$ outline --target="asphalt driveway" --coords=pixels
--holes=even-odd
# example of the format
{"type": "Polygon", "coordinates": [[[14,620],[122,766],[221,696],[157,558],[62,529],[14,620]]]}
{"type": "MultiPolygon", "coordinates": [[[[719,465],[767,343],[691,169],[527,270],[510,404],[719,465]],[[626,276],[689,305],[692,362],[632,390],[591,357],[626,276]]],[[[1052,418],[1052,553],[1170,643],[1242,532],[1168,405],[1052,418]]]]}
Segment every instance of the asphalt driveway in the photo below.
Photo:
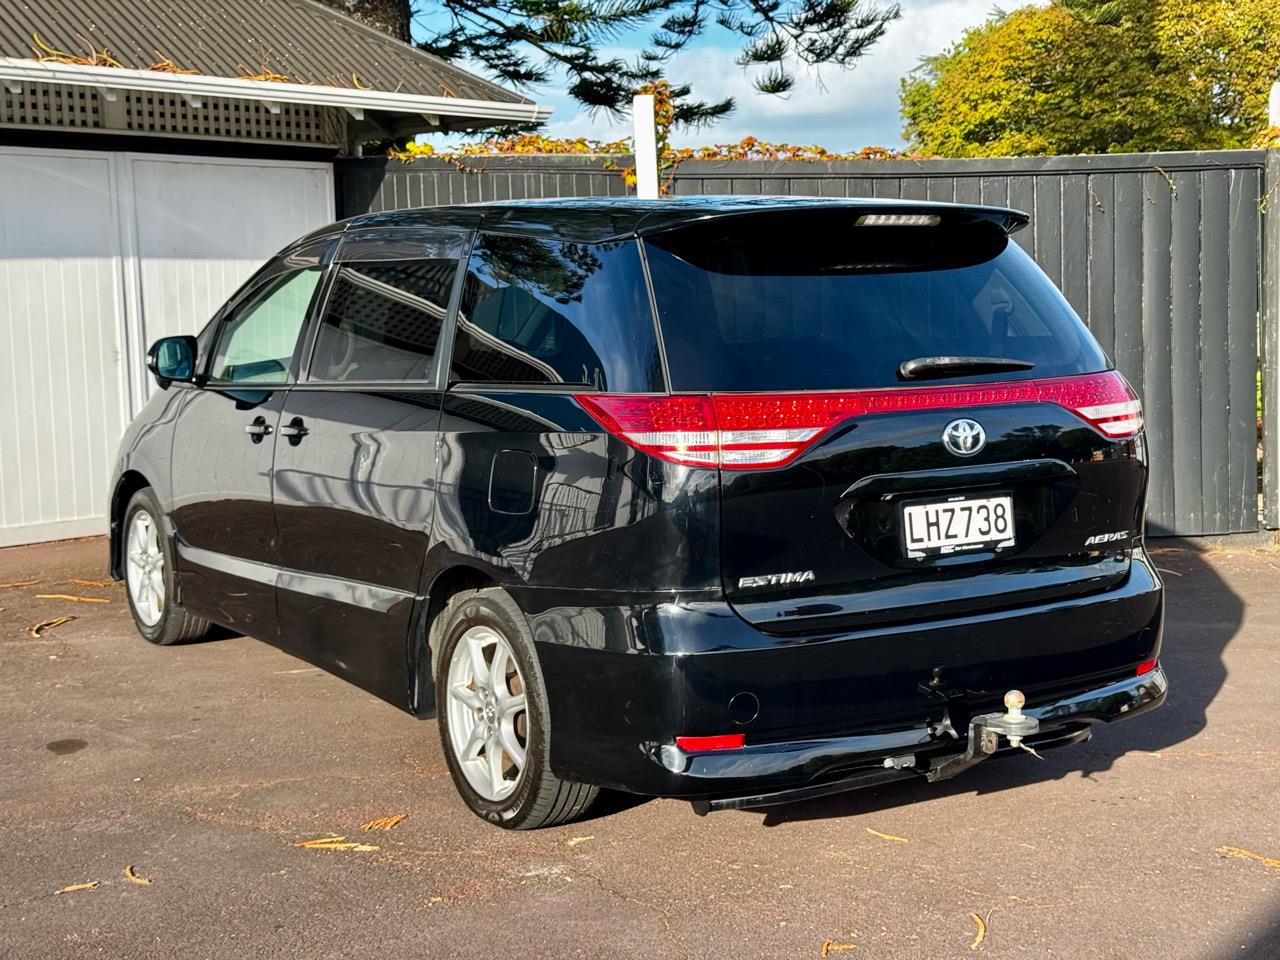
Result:
{"type": "Polygon", "coordinates": [[[1048,756],[986,764],[944,785],[903,784],[760,812],[721,813],[701,820],[679,801],[614,801],[607,815],[553,830],[511,835],[476,820],[454,798],[432,721],[419,721],[262,643],[239,637],[177,648],[152,648],[134,633],[120,586],[104,583],[104,543],[94,540],[0,552],[0,957],[253,957],[752,958],[1153,957],[1159,960],[1280,957],[1280,633],[1280,552],[1199,553],[1168,545],[1157,551],[1171,596],[1164,660],[1174,689],[1164,709],[1100,732],[1092,743],[1048,756]],[[362,829],[363,823],[402,816],[391,829],[362,829]],[[106,599],[108,603],[39,598],[40,593],[106,599]],[[75,616],[33,638],[31,626],[75,616]]]}

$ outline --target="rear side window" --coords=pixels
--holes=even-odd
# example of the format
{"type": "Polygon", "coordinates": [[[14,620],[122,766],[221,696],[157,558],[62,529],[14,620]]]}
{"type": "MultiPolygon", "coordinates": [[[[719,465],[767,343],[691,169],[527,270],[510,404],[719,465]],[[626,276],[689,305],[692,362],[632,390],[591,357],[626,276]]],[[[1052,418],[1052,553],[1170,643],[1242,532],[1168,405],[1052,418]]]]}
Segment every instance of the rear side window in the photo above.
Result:
{"type": "Polygon", "coordinates": [[[614,392],[650,392],[664,389],[653,319],[636,241],[590,244],[482,234],[473,249],[459,312],[451,375],[451,381],[516,384],[562,384],[614,392]]]}
{"type": "Polygon", "coordinates": [[[343,247],[313,351],[310,378],[325,381],[424,381],[434,377],[437,348],[461,254],[462,236],[442,236],[438,238],[396,242],[377,238],[343,247]]]}
{"type": "MultiPolygon", "coordinates": [[[[1020,360],[1034,364],[1028,371],[985,375],[984,379],[1012,380],[1097,372],[1107,368],[1106,358],[1067,302],[1032,260],[993,223],[946,220],[935,226],[857,226],[857,214],[842,210],[731,218],[650,236],[647,251],[673,390],[764,391],[863,388],[901,385],[897,369],[905,360],[934,356],[973,356],[1020,360]]],[[[972,383],[973,376],[950,380],[972,383]]]]}

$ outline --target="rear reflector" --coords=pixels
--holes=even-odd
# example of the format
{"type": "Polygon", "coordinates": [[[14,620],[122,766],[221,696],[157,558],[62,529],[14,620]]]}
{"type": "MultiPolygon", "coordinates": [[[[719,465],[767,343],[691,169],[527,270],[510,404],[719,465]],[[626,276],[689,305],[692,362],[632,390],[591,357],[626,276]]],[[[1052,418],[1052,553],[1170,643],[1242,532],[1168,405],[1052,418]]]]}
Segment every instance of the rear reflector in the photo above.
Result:
{"type": "Polygon", "coordinates": [[[745,734],[735,734],[708,736],[676,736],[676,746],[686,752],[702,752],[741,749],[745,747],[745,734]]]}
{"type": "Polygon", "coordinates": [[[1156,668],[1158,664],[1157,660],[1153,659],[1139,663],[1136,672],[1136,676],[1141,676],[1153,672],[1156,668]]]}
{"type": "Polygon", "coordinates": [[[1006,404],[1045,402],[1063,407],[1109,438],[1120,439],[1137,435],[1144,428],[1141,404],[1121,374],[1111,371],[1083,376],[1009,382],[811,393],[680,395],[577,395],[578,401],[607,431],[646,453],[684,465],[742,470],[782,466],[794,460],[834,425],[858,416],[932,409],[957,409],[1006,404]]]}

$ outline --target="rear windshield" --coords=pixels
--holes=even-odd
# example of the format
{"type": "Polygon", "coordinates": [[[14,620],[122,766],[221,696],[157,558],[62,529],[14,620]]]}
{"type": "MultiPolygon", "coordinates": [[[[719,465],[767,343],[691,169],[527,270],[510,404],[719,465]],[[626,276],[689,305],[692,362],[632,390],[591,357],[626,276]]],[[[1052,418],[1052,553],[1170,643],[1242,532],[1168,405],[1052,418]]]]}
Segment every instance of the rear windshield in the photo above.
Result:
{"type": "Polygon", "coordinates": [[[934,356],[975,356],[1017,360],[1032,364],[1031,369],[929,381],[944,382],[1060,376],[1107,370],[1106,357],[1063,297],[1031,259],[994,224],[966,218],[933,226],[856,226],[857,213],[824,211],[723,219],[650,236],[646,248],[667,355],[672,389],[692,391],[768,391],[900,386],[899,368],[904,361],[934,356]]]}

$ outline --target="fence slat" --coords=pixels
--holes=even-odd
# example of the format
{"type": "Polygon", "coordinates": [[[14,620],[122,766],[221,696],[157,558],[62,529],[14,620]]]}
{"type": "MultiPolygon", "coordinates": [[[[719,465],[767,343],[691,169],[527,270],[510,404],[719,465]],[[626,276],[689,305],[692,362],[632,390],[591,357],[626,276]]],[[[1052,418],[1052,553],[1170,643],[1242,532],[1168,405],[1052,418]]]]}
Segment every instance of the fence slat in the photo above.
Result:
{"type": "Polygon", "coordinates": [[[1088,288],[1085,315],[1091,330],[1109,357],[1116,359],[1115,287],[1116,257],[1115,212],[1115,176],[1108,174],[1089,176],[1087,191],[1087,206],[1086,273],[1088,288]]]}
{"type": "Polygon", "coordinates": [[[1176,529],[1172,451],[1172,361],[1169,317],[1171,302],[1172,197],[1170,184],[1159,171],[1142,174],[1142,312],[1145,419],[1151,433],[1162,440],[1162,456],[1151,458],[1149,493],[1153,529],[1159,533],[1169,533],[1176,529]]]}
{"type": "Polygon", "coordinates": [[[1234,171],[1231,176],[1229,194],[1230,251],[1228,324],[1229,414],[1230,487],[1233,501],[1232,532],[1257,529],[1256,385],[1257,367],[1257,313],[1259,305],[1259,272],[1256,254],[1261,180],[1250,171],[1234,171]]]}
{"type": "Polygon", "coordinates": [[[1204,493],[1204,522],[1207,529],[1220,530],[1230,527],[1229,410],[1228,322],[1229,312],[1228,290],[1229,240],[1228,199],[1230,174],[1224,171],[1207,171],[1202,174],[1200,279],[1201,283],[1200,324],[1204,348],[1201,360],[1200,407],[1201,415],[1201,486],[1204,493]]]}
{"type": "Polygon", "coordinates": [[[1083,317],[1088,313],[1089,224],[1092,210],[1088,199],[1088,176],[1081,174],[1073,174],[1062,178],[1060,207],[1059,211],[1062,239],[1061,254],[1062,262],[1060,287],[1068,300],[1083,317]]]}
{"type": "Polygon", "coordinates": [[[1171,362],[1172,480],[1171,490],[1175,511],[1174,529],[1191,533],[1204,532],[1203,475],[1200,466],[1202,449],[1201,422],[1201,337],[1200,260],[1201,256],[1199,175],[1194,172],[1172,174],[1170,352],[1177,362],[1171,362]]]}

